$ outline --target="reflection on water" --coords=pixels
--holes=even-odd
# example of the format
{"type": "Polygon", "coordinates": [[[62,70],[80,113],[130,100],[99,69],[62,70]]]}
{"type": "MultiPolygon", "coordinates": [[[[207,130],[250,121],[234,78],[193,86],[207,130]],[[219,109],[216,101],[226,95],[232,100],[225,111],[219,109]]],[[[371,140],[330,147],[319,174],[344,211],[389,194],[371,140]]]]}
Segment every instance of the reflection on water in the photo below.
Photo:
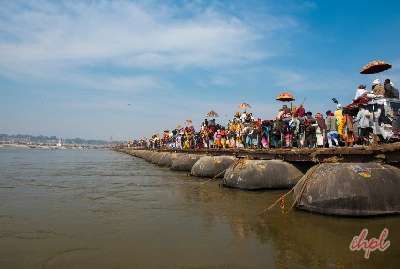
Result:
{"type": "Polygon", "coordinates": [[[281,192],[247,192],[220,188],[217,182],[202,183],[203,179],[189,177],[184,173],[180,173],[157,167],[142,160],[110,151],[92,150],[87,151],[71,150],[49,151],[42,150],[0,149],[0,268],[377,268],[397,268],[400,263],[400,244],[400,217],[363,218],[359,219],[327,217],[298,211],[282,214],[278,211],[259,217],[258,213],[277,198],[281,192]],[[350,240],[364,227],[368,228],[371,235],[378,236],[384,227],[388,227],[391,245],[386,252],[373,252],[369,260],[365,260],[361,252],[356,253],[349,251],[350,240]]]}

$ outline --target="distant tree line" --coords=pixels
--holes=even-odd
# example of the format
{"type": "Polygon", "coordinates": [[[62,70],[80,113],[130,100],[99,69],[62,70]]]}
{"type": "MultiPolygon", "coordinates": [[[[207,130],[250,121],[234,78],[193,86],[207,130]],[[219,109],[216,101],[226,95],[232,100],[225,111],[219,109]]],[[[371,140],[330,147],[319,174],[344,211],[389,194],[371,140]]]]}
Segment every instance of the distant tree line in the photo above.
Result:
{"type": "MultiPolygon", "coordinates": [[[[0,134],[0,141],[12,141],[21,143],[25,143],[29,142],[37,144],[53,144],[58,142],[59,138],[55,136],[48,136],[40,135],[36,136],[32,135],[20,134],[11,135],[7,134],[0,134]]],[[[74,144],[97,145],[101,145],[108,144],[111,142],[109,141],[92,139],[72,138],[68,138],[62,140],[64,144],[74,144]]],[[[112,143],[119,143],[122,141],[112,141],[112,143]]]]}

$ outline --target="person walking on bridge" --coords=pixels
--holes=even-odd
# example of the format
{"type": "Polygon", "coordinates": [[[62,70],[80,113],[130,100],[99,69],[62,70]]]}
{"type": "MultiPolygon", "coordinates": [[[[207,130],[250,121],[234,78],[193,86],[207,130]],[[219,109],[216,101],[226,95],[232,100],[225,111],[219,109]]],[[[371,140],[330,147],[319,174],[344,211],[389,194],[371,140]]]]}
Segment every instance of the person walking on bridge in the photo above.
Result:
{"type": "Polygon", "coordinates": [[[327,117],[325,121],[326,125],[327,138],[328,144],[330,148],[336,146],[338,146],[338,135],[337,128],[336,119],[333,113],[329,110],[325,112],[327,117]]]}

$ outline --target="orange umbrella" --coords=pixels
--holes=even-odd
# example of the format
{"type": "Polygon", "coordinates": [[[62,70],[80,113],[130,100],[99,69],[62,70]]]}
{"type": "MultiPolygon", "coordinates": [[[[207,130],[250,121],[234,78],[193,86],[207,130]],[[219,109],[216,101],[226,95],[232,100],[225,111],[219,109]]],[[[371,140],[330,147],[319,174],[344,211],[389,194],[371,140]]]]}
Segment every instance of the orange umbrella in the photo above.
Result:
{"type": "Polygon", "coordinates": [[[391,68],[392,66],[392,65],[383,61],[379,60],[375,60],[370,62],[363,67],[360,72],[362,74],[373,74],[381,72],[391,68]]]}
{"type": "Polygon", "coordinates": [[[206,116],[211,117],[219,117],[218,113],[212,110],[206,114],[208,115],[206,116]]]}
{"type": "Polygon", "coordinates": [[[294,101],[295,99],[295,98],[291,93],[287,92],[283,92],[279,94],[276,98],[276,100],[286,102],[294,101]]]}
{"type": "Polygon", "coordinates": [[[251,105],[247,103],[243,102],[244,103],[239,104],[239,108],[242,109],[252,108],[251,107],[251,105]]]}

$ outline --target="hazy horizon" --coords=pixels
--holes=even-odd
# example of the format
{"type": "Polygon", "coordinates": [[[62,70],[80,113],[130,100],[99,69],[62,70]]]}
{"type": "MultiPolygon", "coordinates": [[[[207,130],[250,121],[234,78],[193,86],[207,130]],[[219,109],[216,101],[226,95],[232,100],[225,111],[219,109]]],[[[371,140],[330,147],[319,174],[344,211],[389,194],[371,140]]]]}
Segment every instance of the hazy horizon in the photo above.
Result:
{"type": "Polygon", "coordinates": [[[78,140],[106,142],[121,142],[121,140],[114,139],[113,137],[108,138],[108,140],[102,139],[97,139],[81,137],[61,137],[53,135],[43,134],[26,134],[18,133],[12,134],[0,133],[0,137],[2,137],[5,135],[9,137],[26,137],[28,136],[34,138],[45,137],[49,139],[51,138],[56,140],[61,139],[65,141],[66,140],[78,140]]]}

